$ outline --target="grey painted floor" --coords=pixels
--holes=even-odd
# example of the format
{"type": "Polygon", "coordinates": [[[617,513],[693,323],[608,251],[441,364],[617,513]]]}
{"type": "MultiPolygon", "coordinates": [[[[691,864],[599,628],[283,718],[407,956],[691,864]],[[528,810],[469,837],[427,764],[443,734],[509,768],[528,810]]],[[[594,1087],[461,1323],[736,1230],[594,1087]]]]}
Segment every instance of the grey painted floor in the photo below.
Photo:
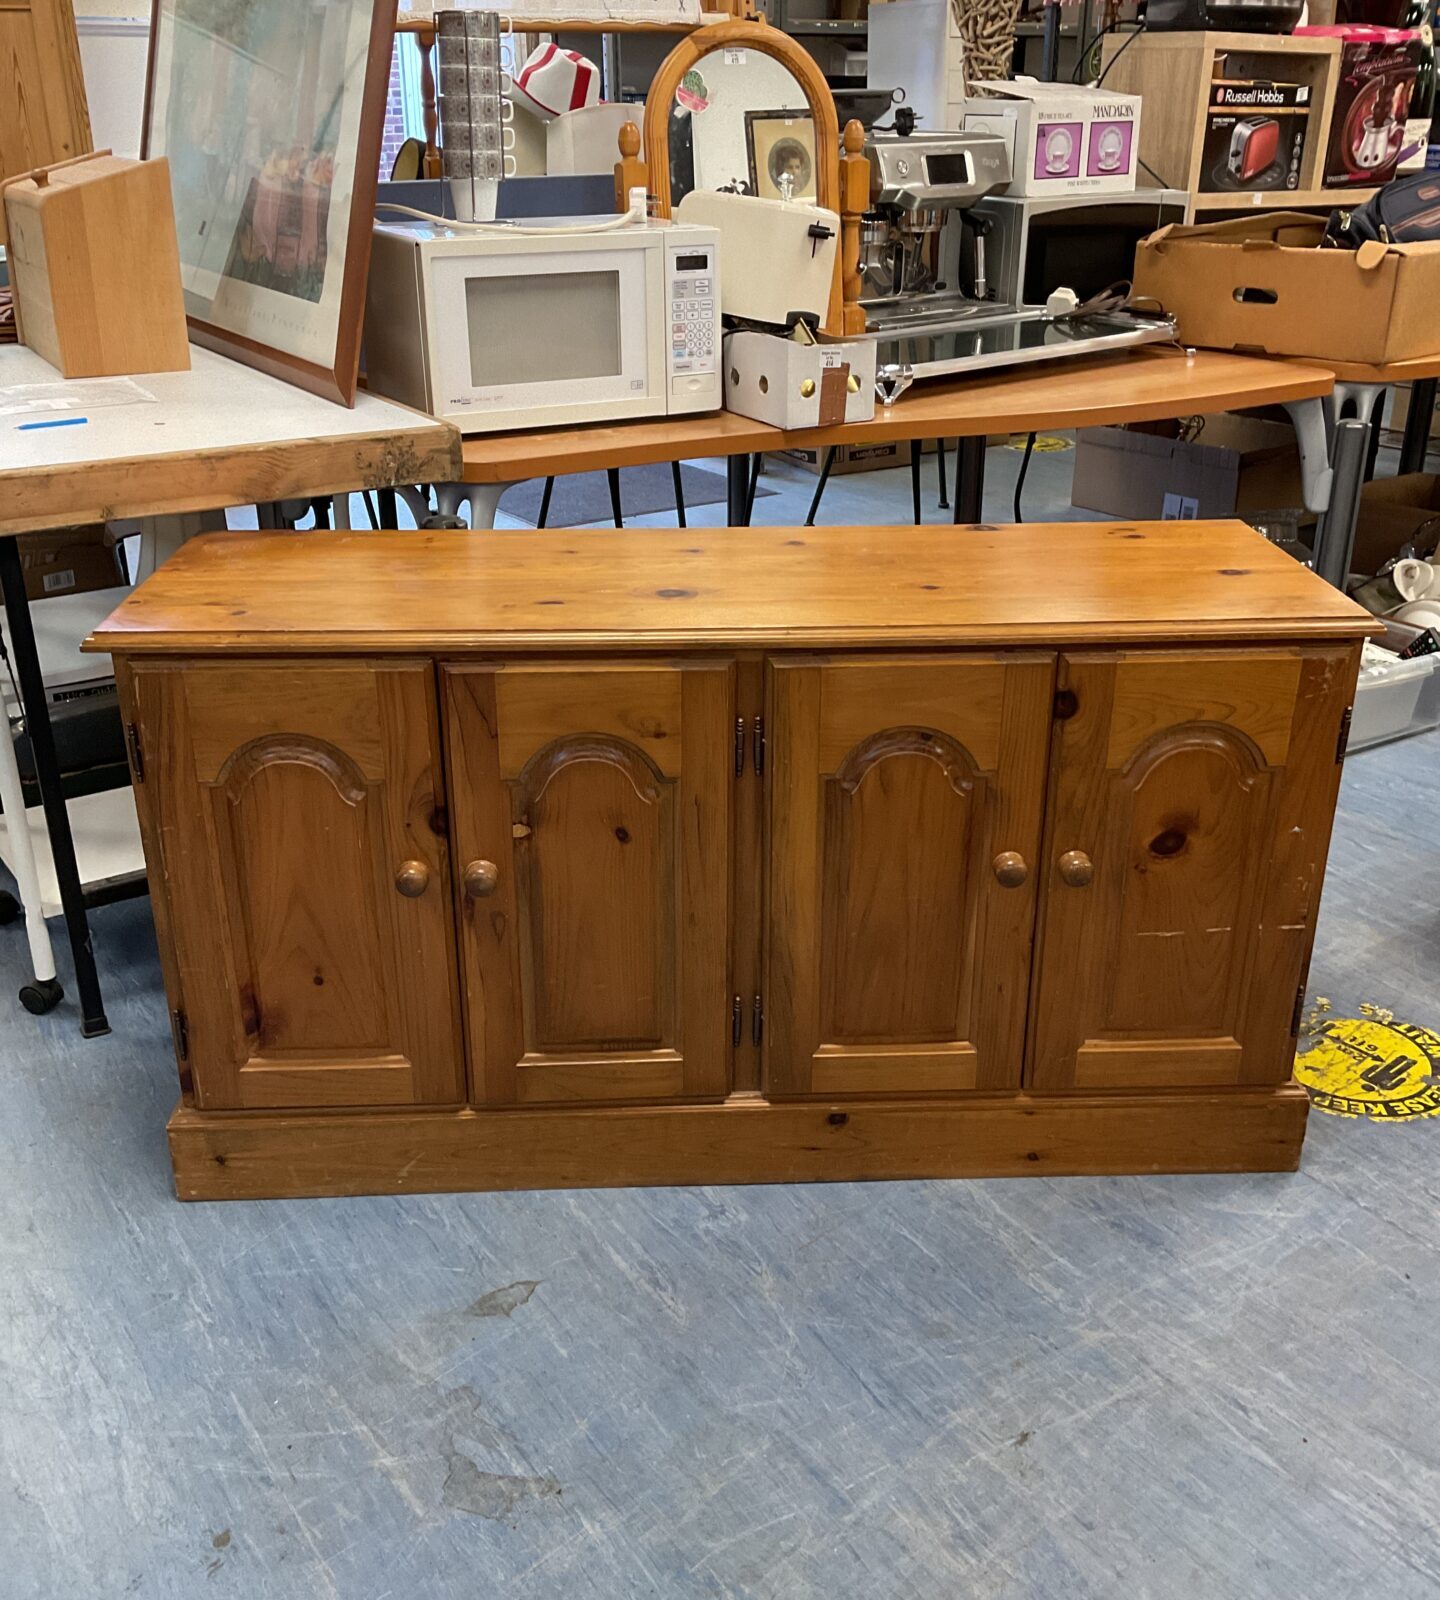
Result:
{"type": "MultiPolygon", "coordinates": [[[[1440,1381],[1433,1352],[1440,1309],[1440,1120],[1379,1127],[1315,1115],[1300,1175],[564,1193],[185,1206],[171,1200],[162,1126],[176,1096],[152,931],[144,902],[109,908],[94,918],[114,1034],[83,1043],[70,1008],[36,1021],[10,1000],[24,973],[23,936],[0,932],[0,1588],[2,1600],[234,1596],[249,1600],[624,1600],[638,1596],[781,1600],[1109,1600],[1400,1600],[1440,1594],[1440,1381]]],[[[1343,1012],[1370,1000],[1420,1024],[1439,1024],[1440,840],[1435,827],[1440,738],[1429,736],[1355,756],[1349,763],[1311,986],[1343,1012]]],[[[831,520],[905,517],[905,474],[835,481],[826,505],[831,520]]]]}

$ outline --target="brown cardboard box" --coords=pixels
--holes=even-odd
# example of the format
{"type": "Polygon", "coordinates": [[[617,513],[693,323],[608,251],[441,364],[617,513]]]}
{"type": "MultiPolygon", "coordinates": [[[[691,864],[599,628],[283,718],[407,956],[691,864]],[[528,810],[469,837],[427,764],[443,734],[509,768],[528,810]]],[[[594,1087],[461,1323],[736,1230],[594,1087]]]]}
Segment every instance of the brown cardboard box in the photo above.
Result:
{"type": "MultiPolygon", "coordinates": [[[[1387,426],[1391,431],[1403,434],[1407,426],[1413,397],[1413,387],[1408,384],[1397,384],[1392,389],[1393,397],[1387,426]]],[[[1440,404],[1432,410],[1428,432],[1428,437],[1432,439],[1440,438],[1440,404]]]]}
{"type": "MultiPolygon", "coordinates": [[[[831,477],[859,472],[910,465],[912,447],[905,440],[866,445],[842,445],[837,447],[831,470],[831,477]]],[[[823,449],[797,449],[778,452],[783,458],[818,474],[824,453],[823,449]]]]}
{"type": "Polygon", "coordinates": [[[1363,486],[1351,570],[1370,575],[1408,544],[1414,544],[1421,556],[1431,556],[1440,540],[1440,474],[1421,473],[1371,481],[1363,486]]]}
{"type": "Polygon", "coordinates": [[[1440,353],[1440,243],[1387,246],[1368,243],[1356,251],[1317,248],[1323,229],[1323,218],[1284,212],[1189,227],[1171,225],[1141,241],[1136,251],[1135,294],[1153,298],[1178,319],[1180,340],[1191,345],[1283,355],[1378,363],[1440,353]]]}
{"type": "Polygon", "coordinates": [[[21,535],[18,542],[27,595],[31,600],[116,587],[123,582],[115,547],[104,524],[72,529],[21,535]]]}
{"type": "Polygon", "coordinates": [[[1176,424],[1080,429],[1077,434],[1072,491],[1072,505],[1129,520],[1202,519],[1303,507],[1303,488],[1298,450],[1293,429],[1281,422],[1224,414],[1208,418],[1199,437],[1189,443],[1176,438],[1176,424]]]}

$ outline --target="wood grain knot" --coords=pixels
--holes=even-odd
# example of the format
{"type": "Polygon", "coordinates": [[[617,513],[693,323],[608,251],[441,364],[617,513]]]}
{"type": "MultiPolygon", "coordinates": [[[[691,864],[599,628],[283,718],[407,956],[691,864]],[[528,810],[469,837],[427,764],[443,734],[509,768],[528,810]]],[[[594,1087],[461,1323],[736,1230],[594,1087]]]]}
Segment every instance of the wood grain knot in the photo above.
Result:
{"type": "Polygon", "coordinates": [[[848,1113],[836,1111],[828,1114],[827,1119],[828,1124],[833,1127],[843,1127],[847,1125],[849,1120],[848,1113]]]}
{"type": "Polygon", "coordinates": [[[664,599],[694,598],[697,591],[681,588],[663,588],[655,591],[657,597],[664,599]]]}
{"type": "Polygon", "coordinates": [[[1168,828],[1159,833],[1151,840],[1149,848],[1152,854],[1163,857],[1171,857],[1180,853],[1186,845],[1187,835],[1183,830],[1176,828],[1168,828]]]}
{"type": "Polygon", "coordinates": [[[631,835],[628,830],[623,825],[615,828],[615,836],[622,845],[630,842],[631,835]]]}

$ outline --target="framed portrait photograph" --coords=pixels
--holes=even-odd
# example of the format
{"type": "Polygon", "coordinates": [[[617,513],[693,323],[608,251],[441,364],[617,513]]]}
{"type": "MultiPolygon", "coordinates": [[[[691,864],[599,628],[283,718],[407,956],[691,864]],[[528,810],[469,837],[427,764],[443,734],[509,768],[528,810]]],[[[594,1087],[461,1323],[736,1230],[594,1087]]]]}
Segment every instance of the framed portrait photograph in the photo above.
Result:
{"type": "Polygon", "coordinates": [[[747,110],[745,114],[746,136],[751,192],[760,197],[789,200],[817,200],[817,171],[814,124],[811,115],[791,110],[747,110]]]}
{"type": "Polygon", "coordinates": [[[395,0],[153,0],[141,155],[169,160],[187,316],[194,341],[348,406],[354,403],[385,104],[393,43],[395,0]]]}

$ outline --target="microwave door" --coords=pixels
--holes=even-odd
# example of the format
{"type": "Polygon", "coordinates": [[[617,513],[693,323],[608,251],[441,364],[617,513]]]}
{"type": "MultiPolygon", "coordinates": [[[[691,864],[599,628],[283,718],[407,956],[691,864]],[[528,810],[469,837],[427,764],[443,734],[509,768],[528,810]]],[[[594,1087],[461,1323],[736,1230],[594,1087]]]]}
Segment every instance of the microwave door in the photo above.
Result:
{"type": "Polygon", "coordinates": [[[657,252],[636,248],[521,249],[504,246],[433,260],[431,301],[436,313],[428,331],[436,411],[473,431],[622,416],[651,409],[658,388],[649,336],[648,259],[657,252]]]}

